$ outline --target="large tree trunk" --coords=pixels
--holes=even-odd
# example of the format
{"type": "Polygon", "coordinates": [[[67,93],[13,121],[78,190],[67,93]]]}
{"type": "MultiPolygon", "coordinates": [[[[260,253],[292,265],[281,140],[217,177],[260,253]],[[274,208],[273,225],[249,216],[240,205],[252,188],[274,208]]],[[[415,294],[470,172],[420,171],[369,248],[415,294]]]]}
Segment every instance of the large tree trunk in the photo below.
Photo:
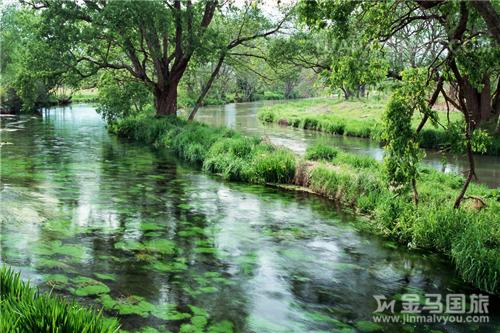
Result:
{"type": "Polygon", "coordinates": [[[177,90],[178,82],[171,82],[167,87],[162,89],[158,88],[155,89],[155,103],[156,115],[161,116],[176,115],[177,111],[177,90]]]}

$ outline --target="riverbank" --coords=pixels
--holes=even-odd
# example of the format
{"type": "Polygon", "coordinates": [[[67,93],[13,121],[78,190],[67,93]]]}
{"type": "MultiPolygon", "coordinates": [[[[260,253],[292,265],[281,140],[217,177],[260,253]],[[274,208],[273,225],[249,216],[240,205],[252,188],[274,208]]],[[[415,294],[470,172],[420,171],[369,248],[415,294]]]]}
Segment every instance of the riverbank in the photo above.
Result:
{"type": "Polygon", "coordinates": [[[270,183],[302,188],[337,201],[369,217],[364,227],[414,248],[420,248],[442,253],[449,257],[464,280],[483,290],[499,294],[500,258],[500,224],[498,220],[500,209],[497,191],[472,183],[468,192],[469,198],[460,210],[453,210],[453,199],[459,191],[463,181],[459,176],[441,173],[430,169],[422,169],[422,175],[418,184],[420,196],[420,206],[415,208],[410,197],[395,197],[386,187],[380,163],[370,158],[352,155],[321,144],[309,148],[305,158],[300,158],[291,152],[258,138],[245,136],[225,128],[215,128],[197,123],[188,123],[179,119],[143,117],[124,119],[110,126],[111,132],[133,140],[171,149],[182,159],[200,165],[205,171],[219,175],[228,180],[265,184],[270,183]]]}
{"type": "Polygon", "coordinates": [[[104,318],[100,312],[85,308],[74,302],[69,302],[59,297],[44,293],[41,293],[28,283],[21,281],[20,274],[5,266],[0,267],[0,311],[1,315],[0,326],[0,331],[5,332],[82,332],[105,333],[113,333],[119,331],[119,325],[117,321],[113,319],[104,318]]]}
{"type": "MultiPolygon", "coordinates": [[[[382,117],[387,101],[387,97],[372,97],[365,99],[357,99],[346,101],[342,99],[322,98],[291,101],[285,104],[278,104],[262,107],[258,112],[258,119],[265,123],[276,123],[281,125],[324,132],[332,134],[366,138],[376,141],[381,141],[382,117]]],[[[440,127],[436,128],[429,124],[421,131],[420,140],[420,147],[428,149],[441,149],[452,142],[454,133],[444,130],[440,127]]],[[[495,135],[486,150],[486,154],[500,156],[500,136],[495,135]]],[[[438,110],[437,113],[440,123],[444,124],[448,122],[448,116],[446,111],[438,110]]],[[[449,112],[449,121],[453,123],[461,120],[462,116],[459,112],[449,112]]],[[[415,118],[413,122],[414,128],[418,126],[420,119],[415,118]]]]}

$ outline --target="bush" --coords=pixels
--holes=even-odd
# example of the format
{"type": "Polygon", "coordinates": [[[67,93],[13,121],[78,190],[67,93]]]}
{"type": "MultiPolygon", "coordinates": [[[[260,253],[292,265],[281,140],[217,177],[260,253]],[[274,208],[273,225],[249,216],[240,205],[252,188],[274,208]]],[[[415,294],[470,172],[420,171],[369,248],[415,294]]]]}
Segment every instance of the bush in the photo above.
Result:
{"type": "Polygon", "coordinates": [[[2,266],[0,270],[0,311],[1,315],[0,326],[0,331],[5,332],[76,332],[105,333],[118,332],[119,328],[118,322],[114,319],[108,319],[103,317],[101,312],[97,312],[91,309],[87,309],[74,302],[69,302],[58,297],[43,293],[40,293],[36,290],[30,287],[29,283],[21,281],[20,274],[15,272],[6,266],[2,266]]]}
{"type": "Polygon", "coordinates": [[[263,110],[263,111],[258,113],[258,119],[262,121],[262,122],[266,122],[270,123],[275,122],[275,116],[273,112],[269,110],[263,110]]]}

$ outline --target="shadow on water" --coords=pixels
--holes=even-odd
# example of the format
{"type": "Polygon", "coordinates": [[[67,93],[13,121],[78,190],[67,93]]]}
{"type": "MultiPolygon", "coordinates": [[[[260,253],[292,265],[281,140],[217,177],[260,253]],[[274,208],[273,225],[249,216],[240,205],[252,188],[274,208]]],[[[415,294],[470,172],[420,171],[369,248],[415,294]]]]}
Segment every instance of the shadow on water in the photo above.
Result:
{"type": "MultiPolygon", "coordinates": [[[[102,122],[91,107],[83,105],[47,111],[42,119],[26,117],[3,119],[1,126],[15,131],[1,131],[3,144],[1,154],[0,260],[20,270],[42,288],[104,308],[107,315],[119,317],[125,329],[133,331],[149,326],[161,331],[197,330],[212,332],[287,332],[307,332],[363,330],[412,331],[415,324],[376,324],[369,322],[377,304],[371,295],[384,295],[398,299],[405,293],[473,293],[477,292],[461,282],[445,259],[428,253],[412,251],[358,230],[362,220],[320,198],[261,186],[222,182],[178,161],[167,151],[156,151],[142,145],[122,141],[108,135],[102,122]]],[[[435,330],[461,332],[476,330],[487,332],[499,327],[498,299],[491,298],[489,325],[428,324],[418,326],[417,331],[435,330]]],[[[235,122],[245,119],[232,115],[235,122]]]]}

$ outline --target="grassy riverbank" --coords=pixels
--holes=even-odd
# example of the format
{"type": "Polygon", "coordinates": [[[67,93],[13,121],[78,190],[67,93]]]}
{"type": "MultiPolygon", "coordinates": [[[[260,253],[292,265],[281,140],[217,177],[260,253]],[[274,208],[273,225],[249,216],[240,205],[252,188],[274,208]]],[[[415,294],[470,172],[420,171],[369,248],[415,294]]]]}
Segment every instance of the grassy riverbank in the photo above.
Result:
{"type": "Polygon", "coordinates": [[[381,164],[371,158],[352,155],[321,144],[309,148],[305,158],[300,158],[288,150],[271,144],[259,138],[247,137],[228,129],[210,127],[196,122],[190,123],[174,118],[141,117],[125,119],[110,126],[110,130],[120,136],[161,147],[171,148],[181,159],[200,165],[205,171],[221,175],[224,179],[264,184],[269,183],[285,185],[290,188],[307,190],[340,202],[356,211],[369,217],[367,224],[362,226],[414,248],[421,248],[445,254],[452,260],[461,276],[477,287],[493,293],[500,293],[500,204],[497,190],[492,190],[480,185],[472,184],[468,192],[469,198],[459,210],[452,209],[453,201],[463,182],[462,177],[441,173],[429,168],[422,169],[422,175],[418,185],[420,194],[420,206],[415,208],[410,197],[396,197],[387,189],[381,164]],[[480,208],[482,202],[474,197],[480,198],[487,206],[480,208]]]}
{"type": "Polygon", "coordinates": [[[0,332],[73,332],[106,333],[118,332],[119,326],[117,320],[104,318],[101,313],[85,308],[74,302],[69,302],[59,297],[44,293],[40,293],[28,283],[24,282],[20,279],[20,274],[15,272],[6,266],[1,266],[0,271],[0,332]]]}
{"type": "MultiPolygon", "coordinates": [[[[380,141],[382,126],[381,120],[387,100],[383,97],[373,97],[365,99],[357,99],[346,101],[342,99],[323,98],[299,100],[262,107],[258,112],[258,117],[262,122],[273,123],[300,128],[320,131],[333,134],[367,138],[380,141]]],[[[420,137],[420,144],[422,148],[439,149],[453,141],[453,134],[440,128],[435,128],[429,123],[422,131],[420,137]]],[[[487,150],[487,155],[500,155],[500,136],[496,135],[487,150]]],[[[440,123],[445,124],[449,121],[447,112],[441,110],[437,112],[440,123]]],[[[449,117],[450,122],[459,122],[463,116],[458,112],[450,112],[449,117]]],[[[413,126],[417,127],[420,121],[420,117],[414,117],[413,126]]]]}

